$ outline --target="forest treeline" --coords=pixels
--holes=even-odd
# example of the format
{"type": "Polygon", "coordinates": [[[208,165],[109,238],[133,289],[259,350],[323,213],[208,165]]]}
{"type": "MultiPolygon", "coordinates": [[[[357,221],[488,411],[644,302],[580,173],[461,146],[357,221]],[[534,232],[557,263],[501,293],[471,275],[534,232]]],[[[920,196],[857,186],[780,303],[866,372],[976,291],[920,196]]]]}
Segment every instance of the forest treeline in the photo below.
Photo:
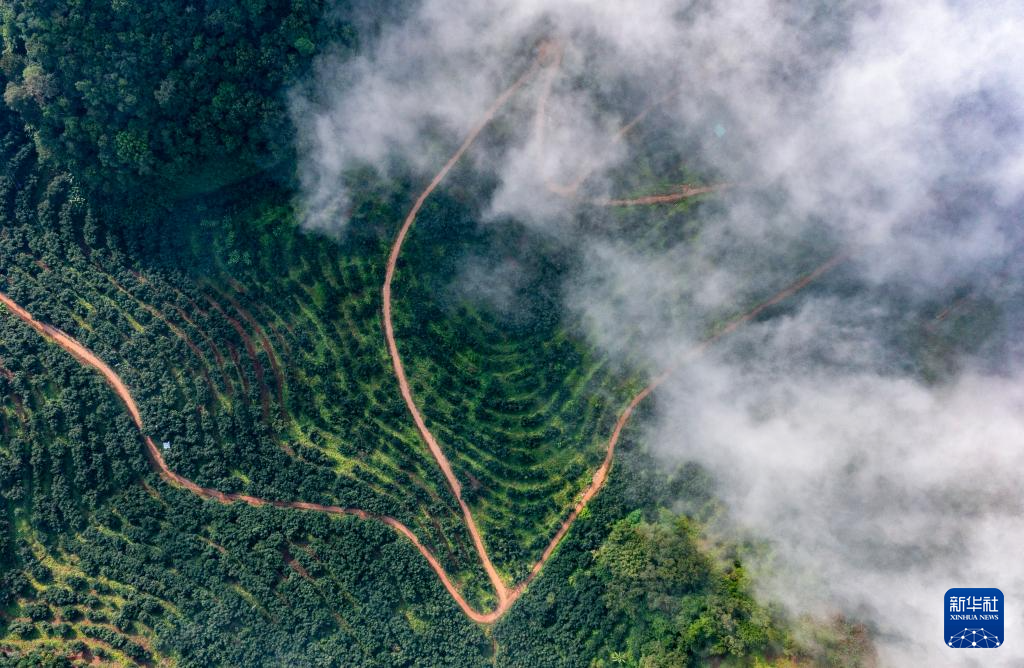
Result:
{"type": "MultiPolygon", "coordinates": [[[[379,289],[390,240],[408,205],[413,183],[369,176],[353,200],[353,232],[337,243],[298,231],[286,181],[259,172],[290,157],[285,91],[324,49],[354,49],[360,37],[322,0],[247,0],[243,2],[66,2],[0,1],[4,102],[0,117],[0,288],[40,318],[72,334],[110,363],[132,388],[150,436],[171,446],[164,454],[171,468],[207,486],[270,498],[354,506],[394,516],[416,530],[475,606],[494,604],[453,498],[402,406],[381,337],[379,289]]],[[[204,501],[163,481],[148,464],[140,434],[103,380],[0,307],[0,665],[124,664],[198,666],[670,666],[798,661],[854,665],[871,654],[860,629],[841,621],[795,638],[798,621],[753,598],[744,544],[710,553],[701,533],[715,506],[713,484],[694,467],[665,472],[643,454],[641,426],[628,428],[609,483],[576,524],[538,579],[501,622],[487,629],[468,622],[410,543],[379,523],[296,511],[204,501]],[[697,511],[688,515],[665,510],[682,500],[697,511]]],[[[473,205],[443,193],[427,205],[398,272],[396,327],[417,396],[445,444],[494,555],[512,580],[525,574],[600,459],[611,424],[638,379],[588,348],[559,310],[559,277],[573,258],[523,227],[479,230],[473,205]],[[529,298],[508,310],[453,289],[465,257],[492,266],[515,249],[529,298]]]]}
{"type": "Polygon", "coordinates": [[[110,192],[140,187],[196,190],[272,165],[290,152],[292,134],[286,108],[286,87],[306,71],[314,55],[328,43],[336,50],[354,46],[355,34],[346,24],[326,19],[329,3],[322,0],[248,0],[244,2],[107,1],[57,2],[50,0],[12,0],[0,4],[4,103],[18,114],[42,158],[69,170],[90,185],[110,192]]]}
{"type": "MultiPolygon", "coordinates": [[[[669,480],[645,459],[631,429],[606,487],[527,593],[490,633],[466,621],[413,546],[380,524],[267,508],[219,505],[166,485],[148,466],[141,440],[119,401],[98,376],[7,313],[0,321],[0,477],[3,511],[0,515],[0,654],[28,666],[43,660],[138,662],[172,659],[179,665],[486,665],[498,645],[498,666],[680,665],[730,657],[735,661],[806,656],[811,650],[794,645],[785,616],[753,600],[740,556],[725,562],[702,553],[695,538],[699,523],[658,512],[665,505],[690,498],[696,507],[713,502],[708,482],[697,474],[669,480]]],[[[77,336],[113,364],[137,393],[147,426],[174,443],[167,460],[176,469],[214,487],[281,498],[350,504],[393,514],[415,527],[472,595],[482,585],[454,505],[401,408],[381,347],[377,281],[392,222],[401,211],[401,191],[383,190],[359,209],[366,222],[340,253],[328,241],[302,235],[275,213],[276,191],[257,184],[206,197],[174,219],[148,225],[149,235],[105,218],[70,176],[42,165],[12,119],[4,136],[0,249],[3,289],[39,316],[77,336]],[[280,361],[284,393],[277,394],[274,360],[280,361]],[[349,472],[337,468],[338,454],[357,462],[349,472]],[[252,338],[252,355],[228,315],[252,338]]],[[[591,382],[562,384],[593,364],[561,335],[542,289],[532,318],[483,317],[480,304],[442,298],[441,307],[401,310],[400,322],[410,362],[461,387],[422,395],[441,406],[461,394],[470,402],[450,409],[469,424],[462,441],[448,434],[462,471],[498,474],[471,498],[523,511],[513,525],[533,536],[550,515],[548,493],[567,476],[531,448],[549,443],[558,452],[597,453],[607,428],[588,395],[610,391],[591,382]],[[502,476],[516,476],[538,487],[525,495],[498,485],[502,476]],[[499,444],[504,467],[473,466],[499,444]],[[476,374],[449,365],[451,359],[472,359],[476,374]],[[506,365],[537,372],[508,374],[506,365]]],[[[435,224],[427,215],[419,242],[410,246],[417,264],[435,256],[442,243],[480,250],[496,240],[477,238],[470,224],[435,224]]],[[[407,277],[402,301],[428,301],[442,291],[447,260],[422,283],[407,277]]],[[[496,544],[504,563],[523,563],[544,540],[522,543],[515,532],[496,544]]],[[[862,647],[821,643],[834,656],[858,656],[862,647]]],[[[442,411],[432,418],[450,425],[453,418],[442,411]]]]}

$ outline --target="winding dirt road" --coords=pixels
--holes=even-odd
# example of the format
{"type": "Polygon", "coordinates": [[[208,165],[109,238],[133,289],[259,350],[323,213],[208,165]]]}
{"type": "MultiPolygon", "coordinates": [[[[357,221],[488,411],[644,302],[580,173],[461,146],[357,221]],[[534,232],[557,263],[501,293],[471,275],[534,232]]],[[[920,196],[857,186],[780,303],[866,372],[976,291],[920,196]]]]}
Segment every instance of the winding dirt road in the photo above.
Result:
{"type": "Polygon", "coordinates": [[[74,338],[57,328],[37,320],[26,310],[1,291],[0,303],[47,339],[52,341],[68,352],[83,365],[93,368],[100,373],[124,404],[145,442],[147,455],[152,465],[164,479],[201,497],[223,503],[244,503],[254,506],[270,505],[275,507],[315,511],[338,515],[350,515],[365,519],[373,519],[383,522],[410,540],[423,556],[438,576],[445,588],[467,616],[481,623],[493,621],[489,616],[476,613],[457,589],[436,557],[426,548],[409,528],[395,518],[368,512],[361,509],[302,502],[273,501],[238,493],[226,493],[215,489],[204,487],[170,469],[150,436],[146,434],[139,409],[127,386],[116,372],[106,363],[74,338]]]}
{"type": "Polygon", "coordinates": [[[422,206],[497,113],[518,90],[530,79],[540,66],[541,61],[538,57],[529,69],[497,98],[448,161],[434,177],[417,199],[398,232],[389,255],[382,292],[384,330],[388,348],[402,396],[419,432],[442,471],[459,504],[474,545],[499,600],[497,611],[503,612],[507,607],[508,589],[487,553],[482,537],[469,508],[461,494],[461,486],[446,456],[435,438],[428,428],[414,400],[396,343],[392,318],[392,285],[400,252],[405,239],[422,206]]]}
{"type": "MultiPolygon", "coordinates": [[[[397,346],[392,318],[392,287],[402,246],[423,205],[509,99],[542,68],[556,69],[561,59],[560,47],[555,43],[541,44],[532,66],[499,96],[451,157],[417,198],[397,234],[389,255],[382,292],[384,332],[388,349],[402,396],[420,434],[443,473],[458,502],[477,552],[497,595],[498,605],[490,612],[480,612],[472,608],[455,586],[439,561],[408,527],[394,518],[358,509],[296,501],[275,501],[203,487],[170,469],[150,436],[145,433],[140,411],[127,386],[110,366],[75,339],[57,328],[39,321],[4,293],[0,292],[0,303],[47,339],[57,344],[81,363],[98,371],[122,401],[143,438],[150,463],[164,479],[201,497],[223,503],[240,503],[354,516],[383,522],[408,539],[425,558],[457,605],[473,621],[488,625],[501,618],[538,575],[587,504],[606,483],[622,431],[637,408],[680,364],[700,354],[715,342],[765,310],[806,287],[841,262],[845,256],[837,255],[745,313],[729,321],[680,360],[676,361],[631,399],[619,416],[609,439],[604,460],[547,547],[524,580],[511,587],[504,582],[491,560],[470,508],[461,495],[461,485],[440,445],[429,429],[415,402],[397,346]]],[[[720,189],[727,186],[682,186],[674,192],[634,199],[609,199],[600,203],[610,206],[629,206],[669,202],[720,189]]],[[[567,195],[573,195],[586,177],[585,172],[574,184],[562,187],[567,195]]],[[[646,114],[646,110],[640,116],[622,129],[617,136],[621,137],[646,114]]],[[[538,127],[542,132],[543,120],[538,120],[538,127]]]]}
{"type": "MultiPolygon", "coordinates": [[[[639,404],[659,386],[683,360],[678,361],[656,378],[633,398],[620,415],[609,439],[604,461],[526,578],[512,587],[507,586],[492,563],[471,511],[461,496],[461,486],[444,451],[429,429],[413,397],[396,342],[392,317],[392,286],[402,246],[423,205],[494,117],[515,93],[540,69],[547,69],[535,116],[535,131],[542,141],[545,124],[545,107],[562,59],[562,46],[556,42],[543,42],[538,49],[538,54],[530,68],[497,98],[448,161],[419,195],[395,238],[388,261],[382,293],[385,337],[402,395],[418,430],[444,474],[461,508],[478,554],[498,597],[498,606],[490,613],[469,615],[478,621],[494,621],[502,616],[540,572],[589,501],[600,491],[607,479],[622,430],[639,404]]],[[[698,355],[715,342],[770,307],[802,289],[841,262],[844,256],[837,255],[749,311],[733,319],[689,353],[685,359],[698,355]]],[[[684,184],[668,193],[637,198],[597,200],[593,202],[604,206],[634,206],[675,202],[701,194],[722,190],[730,185],[693,186],[684,184]]],[[[548,190],[572,198],[591,170],[586,167],[571,185],[547,184],[548,190]]],[[[656,101],[618,131],[613,140],[620,140],[667,97],[656,101]]]]}
{"type": "MultiPolygon", "coordinates": [[[[558,40],[549,40],[541,44],[538,50],[538,60],[546,70],[534,115],[534,144],[537,148],[537,161],[542,164],[547,122],[547,106],[563,61],[564,47],[558,40]]],[[[732,184],[721,183],[702,186],[695,186],[691,184],[679,184],[666,192],[632,198],[593,198],[584,200],[590,205],[604,207],[627,207],[674,203],[704,194],[716,192],[730,188],[732,184]]],[[[545,188],[552,193],[570,199],[577,198],[580,189],[598,167],[591,159],[584,164],[574,180],[569,183],[558,183],[548,179],[545,183],[545,188]]],[[[658,107],[679,94],[680,90],[676,88],[652,102],[617,130],[609,143],[616,144],[622,141],[635,129],[658,107]]]]}

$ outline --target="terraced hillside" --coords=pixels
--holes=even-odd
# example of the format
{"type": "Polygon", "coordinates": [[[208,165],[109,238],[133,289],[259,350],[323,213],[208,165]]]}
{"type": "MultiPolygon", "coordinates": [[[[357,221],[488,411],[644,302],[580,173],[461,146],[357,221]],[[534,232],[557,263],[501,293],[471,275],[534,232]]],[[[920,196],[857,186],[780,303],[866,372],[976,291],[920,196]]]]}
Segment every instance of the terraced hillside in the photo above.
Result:
{"type": "Polygon", "coordinates": [[[560,273],[566,252],[523,227],[479,228],[452,201],[441,198],[421,215],[396,278],[396,334],[411,380],[413,393],[434,434],[448,451],[466,498],[480,522],[490,552],[511,583],[520,581],[539,557],[604,456],[606,444],[619,410],[636,388],[566,332],[572,325],[558,316],[560,273]],[[452,287],[453,276],[463,280],[460,266],[479,266],[484,274],[505,270],[532,277],[533,283],[519,285],[516,294],[502,297],[516,304],[496,304],[492,291],[507,275],[484,278],[459,292],[452,287]]]}
{"type": "Polygon", "coordinates": [[[459,614],[420,556],[405,541],[378,523],[275,509],[211,503],[160,481],[143,465],[142,444],[104,382],[53,345],[40,347],[32,331],[5,317],[0,353],[10,374],[4,388],[2,461],[4,498],[0,623],[4,628],[0,656],[56,655],[111,665],[306,665],[336,661],[357,665],[396,665],[424,655],[440,663],[476,663],[488,647],[478,631],[459,614]],[[479,639],[454,645],[444,641],[451,636],[479,639]]]}
{"type": "MultiPolygon", "coordinates": [[[[206,501],[154,474],[133,423],[99,380],[7,314],[3,357],[19,361],[7,367],[4,410],[4,597],[9,643],[0,646],[7,656],[73,647],[77,657],[194,665],[337,661],[386,666],[431,657],[438,663],[474,664],[487,655],[497,661],[497,637],[514,638],[535,620],[521,619],[487,631],[467,625],[412,545],[377,522],[272,505],[351,507],[410,529],[437,573],[451,573],[463,610],[507,609],[509,589],[489,587],[457,501],[403,406],[382,335],[380,284],[393,233],[409,194],[376,181],[355,204],[349,233],[335,242],[297,232],[284,191],[265,179],[161,209],[140,207],[137,224],[112,227],[108,220],[128,207],[95,209],[69,176],[43,170],[18,130],[4,135],[3,231],[0,235],[2,290],[39,320],[62,329],[111,367],[139,405],[144,434],[163,444],[160,456],[177,475],[215,491],[221,502],[244,494],[256,507],[206,501]],[[228,641],[235,630],[247,637],[237,648],[228,641]]],[[[609,471],[606,451],[649,388],[583,346],[578,312],[561,313],[559,287],[575,259],[569,247],[523,225],[479,226],[471,197],[450,197],[441,192],[424,208],[395,277],[395,327],[417,404],[447,453],[504,584],[522,583],[554,536],[559,537],[609,471]],[[460,272],[468,266],[482,272],[476,281],[460,272]]],[[[563,549],[592,589],[559,612],[570,617],[600,606],[594,597],[605,580],[589,574],[602,531],[626,510],[619,488],[597,519],[581,519],[590,532],[563,549]]],[[[673,202],[656,225],[640,214],[604,215],[597,224],[634,230],[640,243],[665,244],[682,227],[694,233],[692,204],[673,202]]],[[[477,185],[463,173],[450,186],[457,191],[477,185]]],[[[506,655],[504,661],[534,663],[528,652],[506,655]]],[[[707,567],[704,579],[729,576],[707,567]]]]}
{"type": "MultiPolygon", "coordinates": [[[[401,192],[385,192],[364,204],[365,225],[338,244],[295,232],[288,209],[230,203],[213,212],[203,200],[183,204],[172,222],[149,221],[148,236],[117,238],[95,222],[102,212],[93,211],[69,177],[46,178],[34,166],[33,151],[12,131],[7,134],[9,225],[5,228],[4,289],[41,319],[70,333],[115,368],[135,394],[150,435],[170,446],[162,453],[171,469],[205,486],[267,498],[359,507],[396,516],[417,532],[472,598],[485,608],[489,599],[456,508],[401,405],[380,339],[379,286],[385,241],[391,232],[382,213],[401,199],[401,192]],[[28,223],[48,225],[48,235],[28,234],[28,223]]],[[[469,252],[517,245],[519,257],[539,257],[549,279],[559,271],[557,252],[536,253],[542,242],[523,233],[516,239],[493,240],[476,231],[466,211],[446,211],[462,221],[440,232],[424,225],[409,269],[398,276],[402,344],[409,347],[416,389],[466,481],[498,563],[510,581],[520,578],[537,558],[603,455],[602,446],[627,388],[567,334],[554,313],[554,294],[534,301],[524,321],[512,322],[490,304],[452,292],[450,268],[469,252]],[[429,261],[445,249],[446,264],[429,261]]]]}
{"type": "MultiPolygon", "coordinates": [[[[545,668],[936,665],[944,648],[921,642],[929,572],[957,570],[968,546],[993,546],[989,519],[1013,522],[1012,492],[1022,350],[1013,332],[1024,319],[1019,139],[1013,106],[1024,81],[1007,73],[1024,18],[954,3],[875,3],[870,13],[797,0],[764,6],[711,3],[483,3],[304,0],[65,3],[0,0],[0,618],[0,666],[477,666],[545,668]],[[934,461],[976,462],[952,474],[934,461]],[[900,589],[900,607],[876,593],[900,589]]],[[[1002,552],[974,549],[976,566],[1002,552]]]]}

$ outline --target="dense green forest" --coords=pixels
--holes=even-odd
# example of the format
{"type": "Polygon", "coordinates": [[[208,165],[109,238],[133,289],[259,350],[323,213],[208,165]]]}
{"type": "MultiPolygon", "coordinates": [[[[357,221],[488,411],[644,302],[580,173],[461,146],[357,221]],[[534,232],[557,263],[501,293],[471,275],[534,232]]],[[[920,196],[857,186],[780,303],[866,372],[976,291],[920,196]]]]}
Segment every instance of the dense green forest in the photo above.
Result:
{"type": "MultiPolygon", "coordinates": [[[[170,445],[163,455],[171,469],[204,486],[276,500],[295,500],[359,508],[400,519],[432,550],[470,602],[483,610],[495,603],[455,500],[401,401],[382,336],[380,287],[390,243],[418,184],[408,176],[362,174],[348,235],[333,241],[298,230],[289,173],[294,167],[283,88],[306,72],[319,48],[357,49],[359,35],[316,0],[133,4],[116,0],[107,3],[1,2],[5,106],[0,112],[0,289],[40,320],[67,331],[111,365],[132,389],[150,437],[170,445]]],[[[494,626],[477,626],[464,616],[413,545],[381,523],[314,512],[205,501],[154,473],[128,412],[100,376],[0,308],[0,665],[128,664],[198,666],[657,666],[813,663],[855,665],[872,657],[864,629],[843,620],[812,624],[756,599],[743,561],[757,545],[711,541],[705,523],[721,514],[711,479],[693,466],[667,472],[644,454],[643,413],[628,427],[608,486],[596,497],[521,600],[494,626]]],[[[559,307],[561,277],[578,259],[527,225],[478,226],[481,182],[461,171],[425,208],[397,273],[395,323],[415,395],[454,466],[496,564],[510,583],[523,579],[598,466],[617,413],[642,384],[646,370],[620,366],[586,346],[576,322],[559,307]],[[512,311],[458,290],[459,269],[471,260],[488,270],[511,258],[528,282],[512,311]]],[[[639,244],[682,243],[698,229],[704,205],[688,203],[651,215],[628,211],[597,222],[638,232],[639,244]]]]}
{"type": "Polygon", "coordinates": [[[6,82],[4,102],[19,114],[41,156],[72,171],[79,180],[107,190],[175,182],[177,189],[205,188],[226,178],[237,178],[285,158],[290,145],[283,86],[304,71],[313,56],[328,39],[334,48],[352,47],[355,34],[345,25],[329,24],[322,0],[255,0],[243,2],[54,2],[47,0],[15,0],[1,5],[3,54],[0,63],[6,82]]]}

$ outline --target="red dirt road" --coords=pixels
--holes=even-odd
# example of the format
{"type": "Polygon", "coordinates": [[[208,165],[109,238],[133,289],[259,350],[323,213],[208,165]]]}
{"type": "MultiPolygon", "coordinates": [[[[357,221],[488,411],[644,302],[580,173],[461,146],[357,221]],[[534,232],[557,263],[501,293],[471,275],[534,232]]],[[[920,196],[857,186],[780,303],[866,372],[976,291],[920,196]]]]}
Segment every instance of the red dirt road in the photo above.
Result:
{"type": "MultiPolygon", "coordinates": [[[[202,486],[170,470],[151,437],[145,434],[140,411],[127,386],[113,369],[81,343],[61,330],[39,321],[1,291],[0,303],[43,336],[60,346],[81,363],[99,372],[123,402],[145,442],[147,455],[152,465],[164,479],[201,497],[223,503],[244,503],[254,506],[271,505],[277,507],[353,516],[383,522],[408,539],[424,557],[450,595],[467,617],[481,624],[490,624],[501,618],[537,576],[588,503],[606,483],[621,433],[638,406],[682,363],[700,354],[715,342],[762,312],[806,287],[840,263],[845,256],[837,255],[755,307],[730,321],[674,363],[631,399],[620,415],[610,436],[604,461],[524,581],[509,588],[493,564],[468,505],[461,497],[461,485],[440,445],[429,429],[414,400],[396,342],[392,317],[392,286],[402,246],[425,201],[436,189],[502,107],[542,67],[558,68],[561,51],[556,43],[541,44],[533,65],[499,96],[451,157],[417,198],[397,234],[389,256],[382,290],[384,331],[388,349],[402,396],[420,434],[443,473],[459,504],[476,550],[496,592],[498,604],[492,612],[484,613],[472,608],[458,590],[438,560],[410,529],[395,518],[358,509],[296,501],[272,501],[242,494],[223,492],[202,486]]],[[[609,206],[629,206],[672,202],[728,187],[720,185],[698,187],[685,185],[673,192],[633,199],[605,200],[596,203],[609,206]]],[[[577,187],[585,178],[586,173],[575,184],[561,187],[567,196],[574,195],[577,187]]],[[[619,131],[618,139],[634,126],[645,113],[619,131]]],[[[543,132],[543,119],[538,121],[538,129],[543,132]]]]}
{"type": "MultiPolygon", "coordinates": [[[[544,127],[543,110],[549,95],[555,73],[561,61],[561,47],[556,43],[547,42],[540,46],[537,57],[529,70],[499,96],[451,157],[417,198],[397,234],[389,256],[382,293],[385,337],[401,393],[419,432],[445,476],[461,508],[478,554],[498,597],[498,606],[490,613],[469,615],[477,621],[495,621],[503,615],[539,573],[586,505],[605,484],[621,432],[638,405],[670,374],[675,365],[664,372],[632,399],[620,416],[609,440],[605,458],[589,485],[525,579],[511,588],[506,585],[492,563],[470,509],[461,496],[461,485],[440,445],[429,429],[413,397],[396,342],[392,317],[392,286],[399,256],[408,233],[427,198],[432,194],[482,131],[509,99],[541,66],[548,69],[535,120],[535,131],[543,135],[544,127]]],[[[720,338],[728,334],[766,309],[802,289],[839,263],[841,256],[836,256],[817,268],[811,273],[732,321],[697,347],[691,354],[698,354],[720,338]]],[[[684,185],[669,193],[634,199],[606,200],[597,203],[610,206],[631,206],[679,201],[699,194],[721,190],[728,185],[694,186],[684,185]]],[[[574,184],[566,186],[548,185],[551,190],[571,196],[586,177],[586,171],[574,184]]],[[[616,134],[616,139],[622,139],[650,110],[646,110],[616,134]]]]}
{"type": "Polygon", "coordinates": [[[243,494],[227,493],[201,486],[169,469],[160,451],[150,436],[145,433],[140,411],[127,386],[116,372],[101,359],[75,339],[59,329],[37,320],[27,311],[5,294],[0,291],[0,303],[47,339],[52,341],[68,352],[81,363],[99,372],[123,402],[143,438],[150,462],[164,479],[201,497],[224,503],[242,502],[254,506],[272,505],[276,507],[315,511],[338,515],[350,515],[365,519],[375,519],[388,525],[410,540],[427,561],[449,593],[466,615],[480,623],[488,623],[494,620],[491,616],[477,613],[462,596],[434,555],[423,545],[412,531],[397,519],[357,509],[303,502],[271,501],[243,494]]]}
{"type": "MultiPolygon", "coordinates": [[[[547,105],[560,69],[564,53],[564,46],[556,40],[541,44],[538,57],[546,71],[534,113],[534,134],[539,153],[537,160],[541,162],[547,123],[547,105]]],[[[632,198],[601,198],[585,200],[591,205],[606,207],[627,207],[674,203],[703,194],[717,192],[728,188],[732,185],[723,183],[704,186],[695,186],[691,184],[681,184],[664,193],[632,198]]],[[[595,171],[596,165],[591,161],[586,161],[573,181],[569,183],[546,182],[545,187],[554,194],[567,198],[576,198],[580,188],[595,171]]],[[[623,140],[652,112],[659,106],[679,94],[679,89],[675,89],[651,103],[625,124],[613,136],[610,142],[614,144],[623,140]]]]}
{"type": "Polygon", "coordinates": [[[539,57],[528,70],[498,97],[449,160],[434,177],[417,199],[398,232],[388,260],[382,292],[384,330],[388,348],[401,393],[419,432],[442,471],[461,508],[470,534],[477,552],[499,599],[498,616],[506,609],[508,589],[487,553],[482,537],[469,509],[461,495],[461,485],[441,447],[426,425],[423,417],[415,403],[396,343],[392,318],[392,285],[400,252],[409,230],[426,200],[440,184],[487,125],[518,89],[522,87],[540,67],[539,57]]]}
{"type": "Polygon", "coordinates": [[[658,204],[673,203],[694,197],[698,195],[721,191],[729,188],[730,184],[717,184],[706,186],[697,186],[685,185],[677,187],[673,192],[625,199],[604,199],[592,200],[593,204],[604,206],[626,207],[633,206],[641,206],[658,204]]]}

